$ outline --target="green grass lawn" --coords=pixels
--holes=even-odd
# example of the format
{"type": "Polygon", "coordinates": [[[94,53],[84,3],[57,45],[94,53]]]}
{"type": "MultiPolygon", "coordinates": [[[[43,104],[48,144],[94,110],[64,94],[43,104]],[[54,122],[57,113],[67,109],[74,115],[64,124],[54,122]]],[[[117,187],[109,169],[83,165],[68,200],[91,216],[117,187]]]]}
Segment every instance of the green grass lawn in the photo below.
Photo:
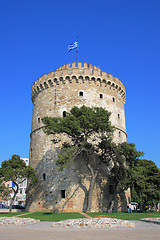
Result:
{"type": "MultiPolygon", "coordinates": [[[[60,221],[68,219],[72,219],[85,218],[84,216],[79,213],[61,213],[43,212],[35,212],[23,216],[21,217],[28,218],[38,219],[41,221],[48,221],[53,222],[60,221]]],[[[100,212],[98,213],[86,213],[90,216],[94,218],[95,217],[102,217],[115,218],[125,220],[138,220],[142,218],[152,218],[159,217],[160,219],[160,213],[158,212],[153,212],[135,213],[125,213],[121,212],[111,213],[100,212]]],[[[24,212],[18,212],[16,213],[0,213],[0,217],[10,217],[26,213],[24,212]]]]}
{"type": "Polygon", "coordinates": [[[115,213],[88,213],[88,215],[92,217],[105,216],[109,218],[115,218],[125,220],[138,220],[142,218],[152,218],[159,217],[160,219],[160,213],[158,212],[152,212],[136,213],[137,212],[129,213],[117,212],[115,213]]]}
{"type": "Polygon", "coordinates": [[[84,216],[79,213],[60,213],[44,212],[33,212],[35,213],[28,214],[22,217],[29,218],[39,219],[41,221],[49,221],[53,222],[65,220],[70,219],[86,218],[84,216]]]}
{"type": "Polygon", "coordinates": [[[4,213],[0,213],[0,217],[10,217],[23,214],[27,213],[25,212],[13,212],[9,213],[11,212],[8,212],[4,213]]]}

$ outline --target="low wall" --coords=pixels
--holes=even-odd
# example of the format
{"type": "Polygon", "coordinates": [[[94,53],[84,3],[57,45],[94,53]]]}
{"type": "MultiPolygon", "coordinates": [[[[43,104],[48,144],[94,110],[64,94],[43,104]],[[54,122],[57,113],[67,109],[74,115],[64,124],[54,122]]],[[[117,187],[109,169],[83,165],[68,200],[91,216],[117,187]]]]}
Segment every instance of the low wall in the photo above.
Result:
{"type": "MultiPolygon", "coordinates": [[[[0,209],[0,213],[8,213],[9,211],[9,209],[0,209]]],[[[25,210],[17,209],[12,209],[13,214],[15,212],[23,212],[25,210]]]]}

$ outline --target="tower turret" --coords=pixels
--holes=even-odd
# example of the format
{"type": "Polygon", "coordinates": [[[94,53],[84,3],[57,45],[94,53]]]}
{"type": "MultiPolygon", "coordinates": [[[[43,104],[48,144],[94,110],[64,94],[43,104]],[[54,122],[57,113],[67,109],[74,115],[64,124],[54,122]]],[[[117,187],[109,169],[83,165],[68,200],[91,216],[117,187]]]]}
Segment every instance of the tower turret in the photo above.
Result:
{"type": "MultiPolygon", "coordinates": [[[[43,131],[43,124],[41,119],[46,116],[51,117],[64,116],[66,112],[69,112],[74,105],[80,107],[83,105],[90,107],[101,107],[111,112],[110,122],[117,128],[114,134],[114,142],[119,143],[126,141],[126,136],[125,117],[124,106],[126,98],[125,87],[121,81],[118,78],[104,72],[99,68],[91,64],[83,63],[78,63],[78,67],[75,63],[69,64],[69,63],[60,67],[55,71],[44,75],[36,81],[32,87],[32,97],[33,107],[32,124],[30,148],[30,165],[36,169],[37,175],[41,183],[37,192],[36,197],[30,196],[30,209],[53,209],[58,208],[66,211],[70,211],[70,209],[77,211],[82,211],[84,206],[85,193],[81,190],[77,190],[70,201],[65,204],[66,199],[63,196],[68,196],[68,200],[70,195],[65,195],[62,190],[67,191],[68,188],[72,195],[78,185],[78,180],[71,171],[65,170],[64,173],[58,174],[54,161],[57,156],[56,148],[59,147],[51,141],[52,137],[46,135],[43,131]],[[67,174],[74,175],[69,178],[60,184],[61,179],[66,179],[67,174]],[[56,182],[58,177],[60,182],[56,182]]],[[[98,210],[98,204],[96,198],[93,205],[93,210],[98,210]]],[[[106,205],[109,200],[109,196],[107,200],[104,201],[106,205]]]]}

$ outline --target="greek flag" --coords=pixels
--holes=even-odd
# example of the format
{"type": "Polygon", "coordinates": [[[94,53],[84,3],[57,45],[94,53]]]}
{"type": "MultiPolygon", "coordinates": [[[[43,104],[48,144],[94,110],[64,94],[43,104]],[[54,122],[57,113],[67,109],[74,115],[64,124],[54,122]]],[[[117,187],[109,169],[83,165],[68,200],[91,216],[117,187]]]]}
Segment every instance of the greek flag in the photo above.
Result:
{"type": "Polygon", "coordinates": [[[69,52],[74,49],[78,47],[78,42],[76,40],[74,43],[69,45],[67,49],[68,49],[68,53],[69,52]]]}

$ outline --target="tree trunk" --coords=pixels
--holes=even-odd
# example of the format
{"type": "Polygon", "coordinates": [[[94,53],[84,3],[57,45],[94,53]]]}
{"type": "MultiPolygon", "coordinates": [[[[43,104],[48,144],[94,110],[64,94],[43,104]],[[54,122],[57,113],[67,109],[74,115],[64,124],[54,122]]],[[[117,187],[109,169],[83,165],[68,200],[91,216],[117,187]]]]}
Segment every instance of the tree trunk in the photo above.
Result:
{"type": "Polygon", "coordinates": [[[91,178],[90,185],[88,193],[88,201],[87,208],[86,212],[91,212],[92,200],[92,196],[95,183],[95,181],[97,176],[97,172],[94,172],[93,169],[90,164],[87,164],[87,166],[91,174],[91,178]]]}
{"type": "Polygon", "coordinates": [[[14,194],[12,198],[10,203],[9,212],[13,211],[12,210],[12,206],[16,196],[18,192],[19,186],[18,188],[18,184],[14,182],[14,183],[16,186],[16,190],[13,189],[15,188],[12,188],[14,192],[14,194]]]}
{"type": "Polygon", "coordinates": [[[117,191],[117,186],[118,185],[114,186],[114,190],[112,198],[112,201],[111,199],[109,205],[108,209],[108,213],[112,213],[115,206],[115,202],[117,195],[118,189],[117,191]]]}
{"type": "Polygon", "coordinates": [[[140,191],[140,209],[142,212],[142,195],[140,191]]]}

